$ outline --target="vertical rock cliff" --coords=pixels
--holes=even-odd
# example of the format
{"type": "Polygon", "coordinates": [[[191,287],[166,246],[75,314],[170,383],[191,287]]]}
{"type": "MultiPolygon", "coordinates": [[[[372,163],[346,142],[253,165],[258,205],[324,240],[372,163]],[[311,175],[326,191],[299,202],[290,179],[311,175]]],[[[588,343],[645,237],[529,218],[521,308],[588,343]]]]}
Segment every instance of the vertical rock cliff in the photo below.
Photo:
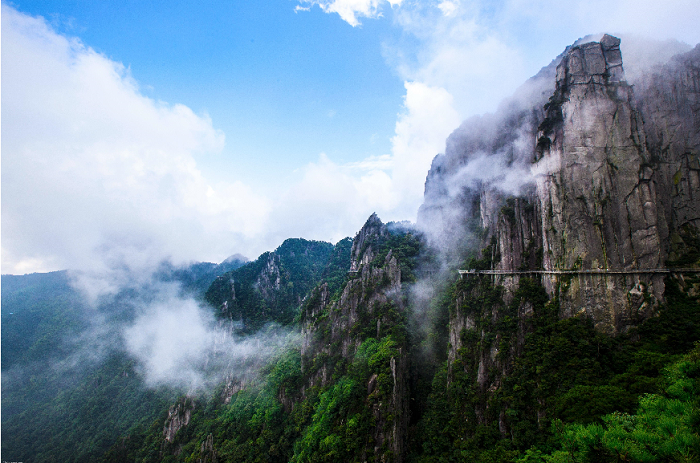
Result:
{"type": "MultiPolygon", "coordinates": [[[[538,89],[528,101],[516,96],[501,107],[497,115],[467,123],[448,139],[446,154],[435,159],[426,184],[426,200],[418,219],[424,223],[435,218],[461,217],[461,223],[448,225],[463,236],[482,236],[479,246],[484,249],[493,238],[492,267],[498,270],[598,270],[631,273],[548,275],[541,279],[550,296],[558,295],[563,317],[585,313],[594,319],[599,329],[613,334],[625,330],[651,315],[664,295],[663,275],[631,272],[665,268],[674,250],[696,235],[700,213],[698,166],[700,126],[698,101],[700,48],[678,56],[666,65],[646,70],[633,87],[626,81],[619,39],[606,34],[600,41],[575,44],[523,88],[538,89]],[[477,175],[478,167],[488,161],[499,165],[500,171],[489,176],[477,175]],[[497,124],[488,131],[477,128],[486,123],[497,124]],[[511,179],[512,173],[520,174],[517,180],[511,179]],[[547,99],[546,88],[553,89],[547,99]]],[[[517,287],[518,275],[499,277],[498,281],[510,289],[517,287]]]]}
{"type": "MultiPolygon", "coordinates": [[[[646,146],[641,113],[634,106],[632,87],[625,81],[618,39],[605,35],[601,41],[588,43],[571,48],[557,67],[556,89],[547,106],[546,117],[538,128],[537,162],[533,165],[537,186],[537,205],[542,225],[543,269],[608,269],[617,271],[663,268],[667,251],[660,246],[668,232],[664,217],[659,215],[655,184],[651,180],[651,155],[646,146]]],[[[562,310],[566,316],[583,311],[593,317],[602,328],[614,332],[627,328],[639,314],[663,297],[663,281],[661,276],[639,274],[619,275],[595,275],[575,276],[561,293],[562,310]],[[635,290],[651,297],[635,298],[635,290]]],[[[560,278],[553,277],[546,280],[546,287],[552,293],[560,278]]]]}

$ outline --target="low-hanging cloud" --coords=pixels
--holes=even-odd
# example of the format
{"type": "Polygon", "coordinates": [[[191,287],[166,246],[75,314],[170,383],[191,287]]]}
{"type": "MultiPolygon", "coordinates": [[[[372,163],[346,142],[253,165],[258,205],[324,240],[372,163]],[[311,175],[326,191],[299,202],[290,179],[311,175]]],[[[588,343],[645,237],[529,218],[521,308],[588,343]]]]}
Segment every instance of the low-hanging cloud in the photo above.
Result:
{"type": "Polygon", "coordinates": [[[253,374],[287,337],[287,332],[272,329],[243,340],[215,323],[210,310],[181,294],[178,288],[158,281],[157,271],[165,259],[177,265],[196,260],[220,260],[238,250],[265,246],[258,237],[265,227],[271,207],[270,200],[235,178],[226,184],[211,184],[197,166],[197,158],[219,154],[225,139],[206,114],[197,114],[183,105],[171,105],[145,97],[125,67],[73,39],[58,34],[42,19],[26,15],[2,4],[2,140],[2,267],[7,274],[70,268],[71,283],[85,296],[86,305],[82,309],[83,329],[66,340],[66,357],[53,359],[52,367],[62,372],[76,372],[88,365],[97,364],[115,352],[125,351],[135,358],[146,383],[195,390],[229,375],[253,374]]]}
{"type": "Polygon", "coordinates": [[[138,313],[133,321],[120,330],[126,351],[139,362],[138,369],[148,386],[153,387],[164,385],[192,392],[196,392],[217,384],[227,377],[251,379],[265,363],[283,348],[293,345],[298,337],[283,327],[269,326],[254,335],[243,336],[237,335],[234,325],[214,319],[212,312],[193,299],[180,296],[175,285],[161,285],[153,301],[138,308],[138,313]]]}
{"type": "Polygon", "coordinates": [[[254,186],[237,179],[234,166],[228,183],[211,183],[197,166],[199,158],[219,155],[225,139],[206,114],[196,114],[184,105],[171,105],[145,97],[126,68],[76,40],[56,33],[43,18],[31,17],[3,4],[3,147],[2,198],[3,222],[2,263],[4,273],[22,273],[72,268],[75,284],[94,302],[102,295],[116,293],[135,278],[148,279],[164,259],[180,263],[198,260],[220,261],[236,251],[252,256],[273,248],[291,235],[334,241],[354,233],[373,211],[394,221],[413,217],[421,201],[424,177],[432,157],[440,151],[444,138],[458,123],[459,117],[451,108],[451,98],[445,91],[419,83],[406,83],[407,95],[397,121],[393,152],[341,165],[324,156],[298,169],[294,183],[284,191],[262,194],[254,186]]]}

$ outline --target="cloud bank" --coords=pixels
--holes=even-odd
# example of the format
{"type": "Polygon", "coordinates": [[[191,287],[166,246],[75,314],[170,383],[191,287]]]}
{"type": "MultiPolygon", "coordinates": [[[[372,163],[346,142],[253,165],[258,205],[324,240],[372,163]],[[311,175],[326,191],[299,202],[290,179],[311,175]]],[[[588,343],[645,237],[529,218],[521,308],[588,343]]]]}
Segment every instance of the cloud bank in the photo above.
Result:
{"type": "Polygon", "coordinates": [[[95,289],[102,280],[108,293],[116,280],[132,278],[129,271],[115,278],[114,269],[149,270],[167,257],[177,263],[195,260],[220,261],[235,251],[253,257],[292,236],[335,241],[356,231],[373,211],[386,220],[414,220],[422,200],[425,176],[434,156],[445,150],[445,139],[467,116],[495,110],[498,103],[544,64],[531,58],[541,56],[553,57],[579,36],[597,30],[643,32],[653,31],[656,37],[675,36],[692,43],[700,38],[694,19],[700,16],[700,7],[694,2],[675,0],[661,7],[652,2],[562,2],[547,1],[461,2],[457,0],[414,2],[374,0],[302,0],[298,9],[320,8],[353,26],[383,16],[397,34],[384,43],[383,54],[403,81],[406,91],[402,108],[398,110],[391,152],[344,165],[320,153],[318,160],[297,169],[292,187],[273,193],[238,176],[233,168],[226,183],[210,182],[197,164],[221,151],[226,139],[206,114],[197,114],[185,106],[155,101],[143,95],[128,69],[74,39],[56,33],[42,18],[29,17],[3,4],[3,78],[2,263],[5,274],[68,268],[79,269],[95,289]]]}
{"type": "Polygon", "coordinates": [[[3,271],[12,273],[69,268],[101,272],[121,264],[136,268],[148,267],[166,255],[180,262],[224,253],[227,239],[245,242],[258,234],[271,207],[266,199],[254,193],[250,187],[238,181],[220,185],[209,184],[197,167],[196,156],[215,155],[223,146],[224,134],[214,128],[206,114],[198,115],[185,106],[159,102],[143,97],[127,69],[77,41],[55,33],[42,19],[29,17],[3,4],[2,15],[3,67],[2,98],[2,193],[3,271]]]}

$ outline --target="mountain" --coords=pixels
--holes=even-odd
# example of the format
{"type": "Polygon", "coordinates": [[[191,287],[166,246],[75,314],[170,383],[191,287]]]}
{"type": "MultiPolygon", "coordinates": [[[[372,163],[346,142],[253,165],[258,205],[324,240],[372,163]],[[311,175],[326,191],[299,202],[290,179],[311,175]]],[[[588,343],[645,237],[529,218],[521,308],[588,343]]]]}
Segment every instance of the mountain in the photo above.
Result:
{"type": "MultiPolygon", "coordinates": [[[[424,200],[416,224],[384,223],[373,213],[356,235],[335,244],[293,238],[255,260],[218,274],[208,264],[185,271],[164,269],[167,278],[177,275],[204,298],[219,327],[255,345],[244,359],[257,367],[239,376],[233,368],[215,388],[204,391],[152,390],[143,384],[123,385],[117,378],[139,377],[132,358],[118,350],[119,361],[78,383],[74,393],[51,399],[51,414],[10,401],[19,417],[3,423],[3,454],[12,455],[11,443],[24,442],[23,452],[12,456],[30,461],[181,462],[339,462],[532,462],[695,461],[700,443],[700,270],[700,46],[677,53],[677,45],[657,44],[656,60],[624,62],[620,39],[606,35],[578,40],[490,114],[468,119],[447,139],[445,153],[436,156],[427,175],[424,200]],[[65,408],[80,434],[65,435],[69,443],[83,443],[76,452],[48,437],[60,426],[47,419],[65,408]],[[31,422],[33,413],[43,432],[17,438],[31,422]],[[289,334],[281,348],[269,333],[280,326],[289,334]],[[28,448],[29,437],[47,442],[36,452],[28,448]],[[210,278],[210,287],[202,292],[202,278],[210,278]],[[80,409],[79,398],[92,404],[80,409]]],[[[31,278],[7,283],[35,298],[31,278]]],[[[36,339],[43,329],[26,318],[21,329],[36,339]]],[[[29,357],[31,348],[22,343],[6,362],[29,357]]],[[[5,344],[5,295],[3,291],[3,349],[5,344]]],[[[3,403],[6,393],[3,355],[3,403]]]]}
{"type": "Polygon", "coordinates": [[[465,122],[448,140],[446,152],[435,159],[426,183],[426,199],[418,218],[433,239],[452,251],[456,241],[468,242],[475,251],[465,267],[492,273],[467,275],[456,285],[450,308],[448,356],[438,392],[433,388],[433,408],[425,421],[435,442],[424,454],[445,457],[463,452],[476,458],[488,450],[505,460],[533,445],[552,446],[551,422],[601,422],[601,415],[613,412],[635,412],[639,394],[657,392],[662,364],[691,349],[700,334],[698,260],[700,120],[700,46],[646,71],[631,86],[625,79],[619,39],[605,35],[600,41],[575,44],[522,88],[523,93],[504,103],[497,114],[465,122]],[[499,173],[476,175],[481,165],[499,165],[499,173]],[[451,409],[450,424],[431,422],[451,409]]]}
{"type": "MultiPolygon", "coordinates": [[[[632,86],[625,80],[619,39],[605,35],[600,41],[570,47],[557,64],[547,67],[525,87],[530,91],[537,87],[534,105],[516,98],[491,120],[468,121],[449,138],[445,155],[436,157],[426,183],[426,200],[419,214],[419,222],[448,229],[454,209],[465,217],[472,216],[483,236],[482,248],[494,238],[494,269],[506,271],[531,269],[558,270],[573,269],[627,271],[665,268],[693,263],[677,261],[677,252],[693,249],[700,220],[700,203],[697,196],[700,141],[698,130],[698,48],[675,57],[668,64],[650,70],[632,86]],[[520,189],[515,196],[507,194],[507,180],[469,178],[471,171],[483,161],[501,165],[506,175],[520,175],[520,189]],[[445,191],[462,179],[458,191],[446,196],[445,191]],[[547,100],[546,83],[554,87],[547,100]],[[485,121],[490,124],[489,130],[480,130],[485,121]]],[[[624,331],[652,313],[664,296],[663,274],[628,274],[600,277],[580,274],[558,295],[563,309],[569,316],[584,310],[601,328],[613,333],[624,331]]],[[[558,276],[545,277],[543,283],[550,297],[561,287],[558,276]]],[[[502,281],[511,287],[517,280],[516,276],[502,281]]]]}

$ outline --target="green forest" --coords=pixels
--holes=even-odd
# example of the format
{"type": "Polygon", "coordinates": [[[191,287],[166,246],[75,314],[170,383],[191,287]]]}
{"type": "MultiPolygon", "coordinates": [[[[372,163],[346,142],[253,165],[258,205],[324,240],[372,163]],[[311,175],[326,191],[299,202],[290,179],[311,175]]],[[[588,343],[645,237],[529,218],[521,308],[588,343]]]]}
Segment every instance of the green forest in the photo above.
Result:
{"type": "MultiPolygon", "coordinates": [[[[308,342],[285,347],[239,390],[227,393],[227,384],[194,394],[165,387],[146,388],[132,359],[118,351],[78,371],[55,368],[55,360],[71,355],[70,337],[79,337],[81,303],[64,273],[17,277],[3,276],[2,363],[3,384],[2,458],[36,462],[300,462],[681,462],[700,461],[700,302],[697,294],[687,289],[698,283],[698,276],[666,277],[665,301],[654,316],[626,332],[612,336],[596,329],[590,317],[561,317],[557,296],[550,297],[537,279],[522,278],[509,303],[504,302],[505,289],[486,277],[459,278],[453,268],[448,279],[435,268],[435,254],[418,231],[389,227],[367,238],[363,249],[355,249],[351,238],[332,244],[297,239],[285,241],[278,249],[240,267],[209,278],[208,290],[198,292],[223,322],[239,322],[243,337],[272,322],[300,331],[308,342]],[[473,325],[458,332],[460,348],[450,355],[450,323],[457,311],[471,318],[473,325]],[[480,372],[479,358],[493,351],[506,371],[480,372]],[[419,305],[412,289],[418,282],[430,282],[435,291],[419,305]],[[188,418],[170,440],[164,439],[164,428],[186,412],[188,418]],[[348,274],[352,260],[366,256],[362,271],[348,274]],[[524,320],[518,311],[526,304],[533,314],[524,320]],[[497,387],[484,387],[483,377],[496,378],[497,387]],[[496,317],[488,315],[493,306],[498,308],[496,317]]],[[[462,266],[488,268],[489,249],[466,256],[462,266]]]]}

